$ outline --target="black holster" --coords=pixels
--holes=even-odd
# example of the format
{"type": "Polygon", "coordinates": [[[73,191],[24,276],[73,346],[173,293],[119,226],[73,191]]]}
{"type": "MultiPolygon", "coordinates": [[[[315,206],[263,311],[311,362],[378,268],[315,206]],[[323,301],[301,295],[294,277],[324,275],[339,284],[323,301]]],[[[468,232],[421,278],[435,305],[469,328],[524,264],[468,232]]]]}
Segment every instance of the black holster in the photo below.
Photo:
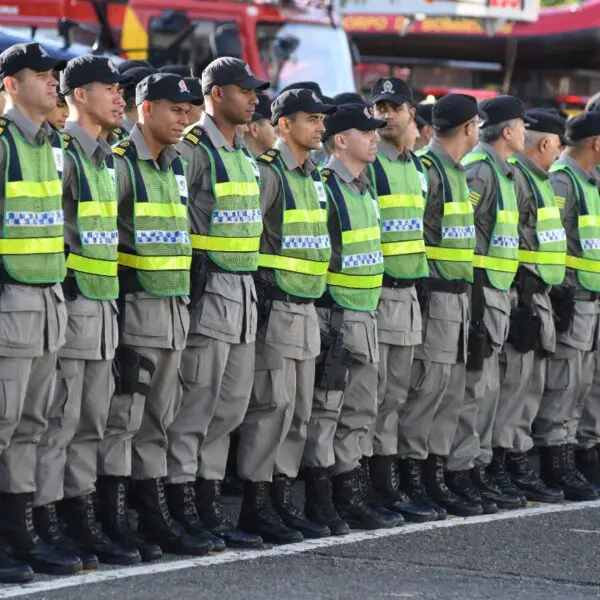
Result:
{"type": "Polygon", "coordinates": [[[563,333],[569,331],[574,315],[575,307],[574,288],[566,286],[552,286],[550,293],[550,298],[554,314],[556,332],[563,333]]]}
{"type": "Polygon", "coordinates": [[[483,288],[486,275],[482,269],[475,269],[474,274],[474,280],[472,288],[472,317],[469,331],[467,351],[467,370],[474,371],[481,371],[483,368],[483,360],[491,356],[493,351],[491,341],[483,320],[485,307],[485,301],[483,288]]]}
{"type": "Polygon", "coordinates": [[[116,351],[113,366],[115,377],[116,393],[130,395],[137,393],[147,396],[149,389],[149,385],[140,382],[140,370],[145,370],[149,372],[151,380],[155,370],[154,364],[148,359],[142,356],[133,348],[126,346],[119,346],[116,351]]]}
{"type": "Polygon", "coordinates": [[[257,295],[257,325],[258,329],[261,329],[268,324],[269,319],[272,308],[273,301],[269,295],[268,291],[271,285],[264,281],[259,280],[255,280],[255,284],[257,295]]]}
{"type": "Polygon", "coordinates": [[[518,276],[516,284],[518,295],[518,306],[511,309],[508,342],[512,345],[514,349],[521,353],[526,353],[540,348],[541,318],[534,313],[533,304],[533,295],[539,290],[540,286],[538,278],[534,275],[530,274],[525,271],[521,271],[518,276]]]}
{"type": "Polygon", "coordinates": [[[350,358],[348,350],[343,347],[343,324],[344,313],[341,307],[335,305],[331,308],[330,316],[329,333],[321,331],[321,354],[317,362],[315,376],[315,383],[318,388],[329,391],[344,391],[346,384],[346,380],[350,358]]]}
{"type": "Polygon", "coordinates": [[[208,257],[203,253],[193,255],[190,275],[191,277],[191,288],[189,310],[193,310],[197,307],[200,300],[205,291],[208,279],[208,257]]]}

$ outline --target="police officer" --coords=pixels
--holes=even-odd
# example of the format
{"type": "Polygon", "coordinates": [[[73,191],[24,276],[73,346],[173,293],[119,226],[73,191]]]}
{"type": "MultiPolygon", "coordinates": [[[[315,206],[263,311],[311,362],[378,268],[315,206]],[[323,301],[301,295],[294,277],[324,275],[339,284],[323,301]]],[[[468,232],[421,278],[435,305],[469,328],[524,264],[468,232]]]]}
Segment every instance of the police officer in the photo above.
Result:
{"type": "Polygon", "coordinates": [[[187,173],[191,193],[189,210],[193,245],[191,325],[182,363],[182,374],[185,384],[181,410],[169,430],[168,464],[171,502],[187,515],[194,514],[194,498],[202,523],[231,546],[256,547],[262,544],[260,536],[239,531],[224,516],[221,509],[221,483],[224,477],[231,432],[240,425],[248,407],[254,375],[255,339],[257,323],[256,292],[252,274],[257,270],[262,220],[259,198],[258,168],[235,128],[250,122],[257,102],[256,91],[266,89],[268,82],[258,80],[243,60],[221,57],[208,65],[201,76],[206,108],[199,123],[188,131],[179,147],[187,162],[187,173]]]}
{"type": "Polygon", "coordinates": [[[471,320],[469,340],[469,360],[464,408],[461,415],[452,451],[453,457],[459,457],[465,470],[473,468],[473,478],[483,500],[503,508],[516,508],[526,501],[504,476],[505,450],[498,448],[492,449],[492,432],[499,394],[500,376],[500,355],[508,334],[510,310],[510,291],[518,266],[519,233],[518,228],[518,208],[512,170],[507,160],[515,153],[524,149],[525,123],[533,121],[524,114],[524,104],[513,96],[500,96],[480,104],[487,116],[480,131],[480,143],[462,161],[467,167],[471,201],[474,206],[476,235],[474,283],[472,289],[471,320]],[[487,474],[498,476],[501,489],[487,474]]]}
{"type": "Polygon", "coordinates": [[[56,105],[49,115],[47,120],[56,132],[60,132],[64,127],[69,116],[69,107],[63,94],[58,90],[56,105]]]}
{"type": "MultiPolygon", "coordinates": [[[[321,136],[324,131],[323,116],[335,111],[335,106],[323,104],[311,90],[289,90],[274,100],[272,120],[278,127],[279,137],[274,147],[258,158],[261,175],[261,206],[264,228],[261,240],[260,268],[256,281],[259,299],[260,329],[257,343],[254,382],[249,408],[241,428],[238,455],[238,475],[247,482],[240,517],[240,527],[258,533],[265,541],[278,543],[329,536],[331,532],[328,526],[310,522],[292,499],[292,487],[300,466],[311,412],[315,373],[315,360],[319,353],[319,325],[313,301],[324,293],[331,251],[327,222],[327,196],[319,173],[309,156],[310,151],[321,147],[321,136]],[[283,528],[274,519],[268,498],[270,493],[277,514],[287,527],[283,528]]],[[[306,478],[308,490],[315,490],[311,479],[318,476],[310,469],[306,478]]]]}
{"type": "Polygon", "coordinates": [[[433,135],[434,131],[432,120],[432,116],[434,103],[426,103],[424,102],[417,105],[416,119],[419,131],[419,139],[418,137],[415,147],[415,151],[427,147],[433,135]]]}
{"type": "Polygon", "coordinates": [[[136,93],[139,121],[129,136],[114,149],[118,188],[120,249],[118,259],[120,267],[120,338],[116,358],[118,374],[116,394],[111,404],[105,437],[101,444],[98,487],[105,528],[109,535],[126,546],[134,542],[125,522],[126,478],[134,479],[129,501],[139,514],[138,531],[149,544],[140,541],[138,546],[143,558],[148,561],[159,556],[155,544],[172,553],[203,555],[216,546],[200,527],[191,536],[174,522],[166,503],[163,479],[166,475],[166,430],[176,411],[180,361],[189,324],[188,305],[191,246],[189,241],[187,211],[187,190],[182,162],[174,146],[186,127],[189,104],[200,101],[189,93],[184,81],[175,75],[152,74],[137,85],[136,93]]]}
{"type": "Polygon", "coordinates": [[[562,492],[546,486],[529,464],[527,453],[533,446],[530,427],[536,415],[543,395],[547,356],[555,352],[556,338],[550,294],[550,286],[562,283],[565,274],[566,238],[547,171],[559,155],[564,138],[566,124],[565,120],[545,110],[529,110],[526,115],[537,122],[526,125],[525,150],[508,159],[513,168],[519,212],[520,265],[513,294],[509,339],[503,350],[507,367],[500,379],[500,396],[492,433],[492,447],[506,449],[506,467],[511,480],[518,490],[530,500],[544,502],[561,502],[564,498],[562,492]]]}
{"type": "Polygon", "coordinates": [[[534,441],[540,451],[540,474],[546,484],[560,488],[567,500],[591,500],[599,498],[595,488],[575,466],[574,454],[579,423],[592,383],[598,335],[598,292],[600,288],[597,248],[600,232],[597,223],[600,201],[594,170],[600,163],[600,112],[588,112],[571,119],[567,126],[567,138],[570,145],[550,170],[550,179],[567,238],[566,276],[563,285],[554,287],[551,295],[556,321],[557,341],[555,354],[547,359],[545,388],[539,411],[534,424],[534,441]]]}
{"type": "Polygon", "coordinates": [[[271,121],[272,117],[271,110],[271,102],[268,96],[262,92],[257,94],[258,103],[255,109],[251,122],[248,126],[248,130],[244,135],[244,140],[247,146],[254,156],[258,157],[271,148],[275,143],[277,136],[275,128],[271,121]]]}
{"type": "Polygon", "coordinates": [[[387,508],[398,511],[408,519],[422,521],[437,518],[432,510],[415,506],[398,486],[396,455],[398,451],[399,415],[400,408],[406,401],[415,346],[421,342],[421,317],[415,282],[429,274],[423,238],[423,216],[427,183],[420,160],[404,145],[403,137],[415,119],[415,111],[412,90],[400,78],[378,79],[370,93],[374,116],[387,122],[385,128],[381,129],[377,156],[370,168],[371,179],[376,190],[381,216],[381,239],[385,273],[377,315],[379,346],[378,407],[370,444],[364,439],[363,453],[367,456],[373,455],[370,461],[372,483],[387,508]]]}
{"type": "MultiPolygon", "coordinates": [[[[4,324],[0,336],[0,370],[3,381],[2,402],[6,408],[0,430],[0,511],[3,531],[18,560],[28,563],[37,571],[53,574],[72,574],[82,569],[82,563],[78,557],[60,553],[40,539],[32,519],[33,496],[36,489],[36,446],[46,427],[51,407],[56,371],[57,350],[64,344],[67,315],[61,283],[66,273],[64,250],[61,184],[57,170],[62,158],[60,140],[56,140],[46,118],[56,104],[56,81],[53,71],[60,71],[66,64],[50,55],[39,43],[15,44],[0,54],[0,78],[7,101],[7,109],[1,123],[0,166],[4,174],[1,198],[4,218],[0,242],[1,276],[0,310],[4,324]]],[[[31,579],[31,570],[16,567],[15,578],[31,579]]]]}
{"type": "MultiPolygon", "coordinates": [[[[452,471],[451,448],[463,403],[466,375],[466,348],[465,339],[469,324],[468,285],[473,279],[473,253],[475,238],[473,211],[468,197],[466,169],[459,162],[478,141],[478,121],[485,116],[478,108],[476,100],[469,95],[451,94],[436,102],[433,113],[435,136],[422,157],[423,164],[427,167],[428,189],[424,218],[424,231],[429,267],[429,278],[420,282],[421,290],[424,340],[416,349],[411,375],[411,385],[407,402],[401,409],[399,450],[403,486],[419,505],[431,505],[439,518],[445,518],[446,510],[464,516],[482,513],[477,494],[468,498],[454,494],[444,485],[443,474],[444,461],[450,455],[447,466],[452,471]],[[421,478],[423,471],[426,476],[427,486],[437,504],[429,503],[421,478]]],[[[462,471],[449,472],[448,484],[457,489],[462,471]]]]}
{"type": "Polygon", "coordinates": [[[190,92],[195,96],[202,99],[202,104],[196,105],[192,105],[188,114],[188,117],[190,124],[194,124],[200,119],[203,109],[203,98],[202,89],[200,81],[197,77],[193,76],[191,68],[187,65],[167,65],[158,69],[158,72],[175,74],[183,78],[190,92]]]}
{"type": "Polygon", "coordinates": [[[352,527],[372,529],[399,525],[403,519],[382,508],[382,513],[371,503],[361,467],[363,452],[362,439],[370,435],[377,408],[376,388],[378,352],[376,319],[375,312],[380,298],[383,262],[380,238],[378,206],[365,169],[376,157],[376,130],[384,126],[386,122],[372,118],[367,108],[360,103],[339,106],[337,111],[325,119],[326,130],[323,140],[331,157],[323,173],[329,200],[328,226],[331,239],[332,255],[326,293],[318,303],[323,355],[320,360],[303,464],[311,469],[321,468],[322,480],[317,493],[308,495],[311,517],[340,533],[344,532],[339,515],[352,527]],[[328,467],[333,475],[333,499],[336,510],[332,507],[326,477],[328,467]]]}
{"type": "Polygon", "coordinates": [[[119,547],[103,534],[95,516],[94,491],[98,445],[104,434],[111,399],[113,392],[112,361],[118,339],[115,301],[118,296],[117,260],[117,204],[112,150],[100,136],[102,128],[110,128],[118,122],[122,102],[119,85],[125,79],[108,59],[90,56],[72,59],[61,73],[61,89],[67,100],[72,114],[64,137],[66,149],[63,172],[63,205],[65,213],[65,237],[69,255],[67,265],[69,272],[63,284],[69,317],[65,346],[60,349],[58,379],[49,425],[38,446],[38,464],[34,516],[37,529],[46,541],[64,550],[66,545],[57,514],[57,503],[65,498],[59,505],[69,535],[76,543],[72,553],[81,556],[85,568],[97,567],[98,559],[109,564],[134,564],[140,561],[139,552],[119,547]]]}

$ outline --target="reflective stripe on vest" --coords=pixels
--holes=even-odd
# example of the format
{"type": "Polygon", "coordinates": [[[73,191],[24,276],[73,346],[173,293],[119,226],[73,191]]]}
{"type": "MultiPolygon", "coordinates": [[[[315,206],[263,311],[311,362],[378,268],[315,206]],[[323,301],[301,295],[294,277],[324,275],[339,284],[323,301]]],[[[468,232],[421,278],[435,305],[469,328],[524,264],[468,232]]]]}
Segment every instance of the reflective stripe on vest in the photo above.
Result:
{"type": "MultiPolygon", "coordinates": [[[[516,157],[511,157],[508,162],[522,171],[535,198],[537,212],[536,225],[537,249],[519,249],[519,262],[535,265],[536,270],[544,282],[550,285],[560,284],[564,280],[567,244],[565,231],[560,218],[560,212],[554,201],[554,193],[549,180],[541,178],[516,157]]],[[[521,239],[519,243],[523,244],[525,240],[521,239]]]]}
{"type": "Polygon", "coordinates": [[[210,173],[215,202],[210,221],[208,232],[193,231],[191,237],[192,247],[196,250],[206,251],[211,260],[225,270],[234,271],[252,271],[257,269],[261,235],[263,226],[259,198],[259,189],[256,164],[244,148],[229,151],[224,148],[215,148],[207,134],[200,127],[194,127],[182,138],[195,146],[199,145],[205,150],[211,163],[210,173]]]}
{"type": "Polygon", "coordinates": [[[395,278],[419,278],[428,276],[428,268],[423,237],[423,218],[426,190],[426,182],[422,166],[418,158],[411,153],[411,161],[391,160],[380,152],[370,168],[376,191],[381,215],[381,244],[384,257],[385,272],[395,278]]]}
{"type": "Polygon", "coordinates": [[[114,152],[125,160],[130,172],[135,196],[133,209],[134,219],[134,252],[118,252],[118,264],[135,270],[138,280],[145,291],[158,296],[180,296],[189,294],[190,286],[191,247],[188,230],[187,207],[187,189],[182,162],[178,157],[173,161],[169,170],[165,172],[154,167],[150,161],[139,160],[133,144],[129,140],[125,140],[115,147],[114,152]]]}
{"type": "Polygon", "coordinates": [[[591,291],[600,291],[600,196],[597,187],[591,182],[582,178],[575,170],[565,163],[556,163],[551,167],[550,172],[564,171],[571,178],[577,197],[579,242],[583,257],[567,255],[565,263],[568,268],[574,269],[577,273],[578,280],[582,287],[591,291]]]}
{"type": "Polygon", "coordinates": [[[277,285],[286,292],[300,297],[319,298],[325,290],[327,280],[326,276],[331,255],[331,247],[327,223],[327,197],[320,174],[316,169],[306,176],[288,170],[276,151],[272,150],[258,160],[269,165],[277,172],[282,186],[283,194],[281,247],[278,255],[261,253],[259,257],[259,266],[274,269],[277,285]]]}
{"type": "Polygon", "coordinates": [[[484,268],[491,284],[498,289],[508,290],[512,283],[519,264],[518,255],[519,240],[518,229],[518,208],[513,183],[496,165],[494,160],[484,152],[474,152],[466,155],[462,162],[466,166],[482,161],[486,162],[490,167],[494,176],[496,193],[496,220],[486,255],[475,254],[473,263],[475,267],[484,268]]]}
{"type": "Polygon", "coordinates": [[[473,282],[473,265],[475,242],[475,230],[473,208],[468,198],[468,193],[466,171],[457,169],[447,164],[431,150],[423,153],[421,158],[424,164],[432,166],[438,173],[442,188],[443,210],[440,235],[440,246],[426,246],[427,259],[435,261],[435,265],[441,276],[446,279],[453,280],[461,279],[473,282]]]}
{"type": "MultiPolygon", "coordinates": [[[[3,267],[11,278],[22,283],[55,283],[63,280],[66,273],[63,230],[64,216],[62,208],[62,184],[58,176],[57,165],[61,166],[51,142],[47,139],[41,144],[30,144],[13,124],[5,118],[0,118],[0,136],[6,152],[5,193],[3,200],[3,218],[0,245],[3,267]]],[[[60,139],[56,138],[56,142],[60,153],[60,139]]]]}
{"type": "Polygon", "coordinates": [[[77,196],[73,199],[77,204],[77,217],[76,226],[81,248],[77,254],[72,247],[67,258],[67,267],[73,271],[80,291],[86,297],[90,299],[104,300],[117,299],[119,291],[117,253],[118,240],[117,221],[117,190],[114,169],[114,158],[112,154],[107,156],[103,165],[98,165],[87,158],[70,136],[64,135],[65,151],[73,161],[77,186],[77,196]]]}
{"type": "Polygon", "coordinates": [[[374,311],[378,307],[384,270],[383,255],[379,236],[372,233],[378,230],[378,215],[377,205],[368,187],[363,195],[352,193],[347,186],[339,184],[334,173],[326,169],[322,172],[326,177],[326,188],[333,203],[339,220],[342,242],[340,271],[329,271],[327,280],[329,293],[337,304],[345,308],[363,311],[374,311]]]}

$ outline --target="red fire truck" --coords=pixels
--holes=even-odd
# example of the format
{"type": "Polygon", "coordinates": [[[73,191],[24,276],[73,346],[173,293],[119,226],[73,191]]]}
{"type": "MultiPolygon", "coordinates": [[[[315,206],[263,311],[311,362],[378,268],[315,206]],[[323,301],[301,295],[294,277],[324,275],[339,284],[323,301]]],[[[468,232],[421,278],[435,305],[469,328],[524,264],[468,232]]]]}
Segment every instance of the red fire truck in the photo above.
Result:
{"type": "Polygon", "coordinates": [[[319,83],[326,95],[355,90],[351,47],[340,20],[328,0],[273,0],[245,2],[206,0],[129,0],[5,0],[5,4],[0,4],[0,27],[33,28],[35,34],[61,36],[67,43],[75,41],[119,53],[129,58],[145,58],[157,66],[169,63],[190,64],[198,73],[217,56],[237,56],[246,60],[257,75],[269,79],[275,91],[295,81],[311,80],[319,83]]]}

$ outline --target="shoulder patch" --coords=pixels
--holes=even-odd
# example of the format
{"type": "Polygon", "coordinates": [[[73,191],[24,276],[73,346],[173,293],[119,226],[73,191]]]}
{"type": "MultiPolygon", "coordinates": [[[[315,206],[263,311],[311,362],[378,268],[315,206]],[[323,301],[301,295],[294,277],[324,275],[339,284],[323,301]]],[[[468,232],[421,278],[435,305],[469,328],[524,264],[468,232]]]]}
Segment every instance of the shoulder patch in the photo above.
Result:
{"type": "Polygon", "coordinates": [[[332,173],[330,169],[326,168],[320,171],[321,175],[325,182],[327,182],[328,179],[331,174],[332,173]]]}
{"type": "Polygon", "coordinates": [[[123,132],[122,128],[120,127],[115,127],[114,126],[113,131],[115,134],[120,136],[123,132]]]}
{"type": "Polygon", "coordinates": [[[0,136],[2,136],[4,134],[9,123],[9,121],[8,120],[4,118],[0,118],[0,136]]]}
{"type": "Polygon", "coordinates": [[[120,142],[115,146],[113,148],[113,154],[117,155],[118,156],[124,156],[128,149],[130,145],[130,143],[127,139],[120,142]]]}
{"type": "Polygon", "coordinates": [[[420,160],[427,168],[431,167],[433,163],[431,159],[426,156],[419,156],[420,160]]]}
{"type": "Polygon", "coordinates": [[[194,127],[190,130],[184,134],[183,139],[190,142],[192,145],[197,146],[204,131],[199,127],[194,127]]]}
{"type": "Polygon", "coordinates": [[[279,155],[280,153],[278,150],[274,149],[270,149],[261,155],[257,160],[263,163],[268,164],[272,163],[279,155]]]}

